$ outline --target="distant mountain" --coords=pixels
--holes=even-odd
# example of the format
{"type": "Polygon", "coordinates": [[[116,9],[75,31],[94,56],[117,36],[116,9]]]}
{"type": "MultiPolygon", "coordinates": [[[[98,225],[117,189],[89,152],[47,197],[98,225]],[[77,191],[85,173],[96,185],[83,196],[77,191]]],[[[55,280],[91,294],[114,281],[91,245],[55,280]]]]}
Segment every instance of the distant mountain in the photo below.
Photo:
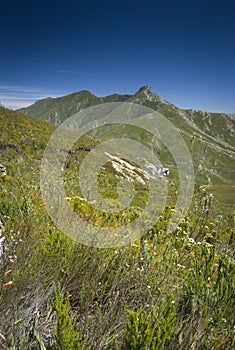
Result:
{"type": "MultiPolygon", "coordinates": [[[[98,97],[90,92],[85,90],[57,98],[48,98],[40,100],[28,107],[20,109],[19,111],[37,118],[45,120],[56,125],[60,124],[69,117],[84,109],[98,104],[112,102],[127,102],[140,104],[158,111],[174,124],[179,130],[181,134],[192,153],[198,180],[201,184],[210,186],[213,191],[222,196],[222,200],[230,202],[234,189],[235,149],[235,119],[232,115],[221,113],[213,113],[191,109],[187,110],[183,110],[165,100],[160,96],[152,92],[149,85],[141,87],[134,95],[128,95],[114,94],[103,97],[98,97]]],[[[167,155],[167,151],[162,148],[157,150],[163,158],[163,164],[173,169],[174,167],[172,160],[167,155]]],[[[119,131],[115,131],[117,136],[123,135],[123,129],[119,129],[119,131]]],[[[111,136],[112,131],[107,129],[107,135],[103,135],[103,137],[111,136]]],[[[143,135],[135,135],[136,139],[141,139],[143,135]]]]}
{"type": "Polygon", "coordinates": [[[19,109],[23,113],[31,115],[38,118],[46,120],[57,125],[62,123],[66,119],[76,113],[86,108],[99,104],[103,103],[118,102],[132,102],[146,105],[155,110],[165,106],[170,105],[169,103],[156,94],[152,93],[150,86],[143,86],[133,95],[123,94],[125,95],[118,94],[114,94],[103,97],[99,97],[95,95],[88,91],[84,90],[77,92],[64,96],[56,98],[48,98],[40,100],[28,107],[19,109]]]}
{"type": "Polygon", "coordinates": [[[78,112],[88,107],[103,103],[114,102],[124,102],[128,100],[132,95],[122,95],[114,94],[109,96],[103,97],[98,97],[94,95],[90,92],[85,90],[81,90],[83,91],[73,93],[62,97],[54,98],[49,97],[38,101],[29,107],[20,109],[19,111],[47,121],[56,125],[60,124],[69,117],[78,112]]]}
{"type": "Polygon", "coordinates": [[[154,110],[157,110],[164,115],[182,131],[191,134],[195,133],[210,139],[228,149],[233,149],[235,146],[235,121],[234,117],[228,114],[218,113],[213,113],[188,109],[190,110],[182,110],[164,99],[160,96],[152,92],[149,85],[140,88],[134,95],[120,94],[114,94],[103,97],[96,96],[90,92],[85,90],[56,98],[49,97],[38,101],[28,107],[19,109],[19,111],[37,118],[45,120],[56,125],[60,124],[69,117],[84,109],[98,104],[112,102],[127,102],[141,104],[154,110]]]}

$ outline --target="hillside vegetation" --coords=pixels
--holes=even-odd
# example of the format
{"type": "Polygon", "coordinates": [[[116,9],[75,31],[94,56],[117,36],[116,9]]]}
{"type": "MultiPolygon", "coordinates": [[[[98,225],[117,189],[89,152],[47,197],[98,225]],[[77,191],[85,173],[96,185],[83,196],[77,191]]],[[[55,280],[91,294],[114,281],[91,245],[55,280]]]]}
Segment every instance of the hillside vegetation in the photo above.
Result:
{"type": "MultiPolygon", "coordinates": [[[[156,350],[167,349],[206,350],[233,349],[235,345],[235,291],[234,182],[234,147],[233,143],[234,119],[224,115],[216,115],[193,111],[182,111],[152,92],[148,87],[143,87],[133,96],[112,95],[101,99],[85,91],[60,98],[42,100],[23,110],[28,115],[0,107],[0,162],[7,170],[0,178],[0,264],[2,276],[0,290],[0,349],[120,350],[156,350]],[[130,245],[106,249],[95,248],[74,242],[56,227],[47,213],[40,192],[40,165],[46,145],[56,126],[47,122],[58,124],[82,108],[101,103],[115,101],[140,103],[157,110],[175,124],[180,131],[193,157],[196,176],[194,197],[188,214],[175,230],[168,233],[167,226],[173,213],[178,191],[178,172],[164,145],[159,144],[156,149],[163,165],[170,169],[168,198],[164,212],[145,236],[130,245]]],[[[109,137],[129,131],[121,128],[114,130],[110,128],[96,139],[90,134],[77,141],[68,153],[63,178],[70,206],[83,220],[101,226],[113,226],[128,223],[136,217],[146,201],[147,187],[139,179],[140,173],[136,167],[132,174],[126,170],[126,176],[131,177],[138,194],[132,203],[138,211],[123,211],[122,219],[117,215],[94,211],[82,198],[76,176],[81,162],[92,148],[109,137]]],[[[121,176],[113,162],[108,162],[99,175],[100,194],[109,198],[115,198],[118,180],[121,176]]],[[[148,143],[149,137],[148,133],[140,135],[135,129],[134,139],[148,143]]]]}

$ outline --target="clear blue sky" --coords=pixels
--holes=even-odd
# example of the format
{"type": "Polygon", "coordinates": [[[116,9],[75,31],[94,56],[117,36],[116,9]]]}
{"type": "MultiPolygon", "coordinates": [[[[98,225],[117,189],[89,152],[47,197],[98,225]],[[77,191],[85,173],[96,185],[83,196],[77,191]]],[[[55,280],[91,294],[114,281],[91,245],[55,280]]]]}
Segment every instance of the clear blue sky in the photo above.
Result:
{"type": "Polygon", "coordinates": [[[28,105],[40,98],[57,96],[86,89],[100,96],[115,93],[134,93],[140,86],[149,84],[154,92],[180,107],[235,113],[235,8],[233,0],[139,0],[97,1],[93,0],[77,1],[66,0],[28,1],[10,0],[1,2],[0,31],[1,35],[0,74],[0,101],[6,106],[13,108],[28,105]]]}

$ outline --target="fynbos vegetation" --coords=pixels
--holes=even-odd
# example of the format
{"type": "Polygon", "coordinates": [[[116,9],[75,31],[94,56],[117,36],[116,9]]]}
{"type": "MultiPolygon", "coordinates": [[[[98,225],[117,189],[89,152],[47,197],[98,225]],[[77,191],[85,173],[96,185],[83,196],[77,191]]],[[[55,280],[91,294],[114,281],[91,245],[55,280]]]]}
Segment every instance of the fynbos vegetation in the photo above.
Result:
{"type": "MultiPolygon", "coordinates": [[[[210,173],[209,165],[215,162],[212,136],[193,135],[191,128],[183,130],[195,162],[196,178],[194,198],[187,216],[172,232],[167,231],[168,223],[174,211],[174,205],[177,194],[177,180],[176,171],[172,170],[169,176],[169,192],[165,210],[151,229],[140,239],[127,246],[105,249],[93,248],[76,243],[56,228],[47,213],[41,197],[39,184],[40,162],[46,145],[51,134],[55,129],[53,125],[0,107],[0,124],[2,128],[0,144],[0,162],[5,175],[0,177],[0,344],[0,349],[32,349],[67,350],[71,349],[98,350],[156,350],[169,349],[208,350],[231,349],[235,348],[235,268],[234,253],[235,245],[233,207],[230,199],[225,203],[223,199],[227,193],[226,180],[231,190],[232,182],[228,169],[231,150],[224,149],[224,162],[226,166],[226,174],[210,173]]],[[[69,205],[82,219],[99,226],[119,226],[134,220],[146,199],[147,189],[136,181],[135,186],[140,194],[133,200],[133,211],[124,210],[120,215],[95,211],[82,199],[77,185],[76,172],[87,151],[98,142],[88,135],[81,142],[83,148],[75,144],[73,152],[69,152],[64,173],[64,180],[69,205]]],[[[100,193],[114,199],[118,172],[108,164],[107,169],[100,173],[100,193]]],[[[169,105],[162,103],[161,107],[170,120],[176,111],[170,109],[169,105]]],[[[218,162],[222,162],[222,142],[218,152],[218,162]]],[[[167,159],[163,148],[159,152],[167,159]]]]}

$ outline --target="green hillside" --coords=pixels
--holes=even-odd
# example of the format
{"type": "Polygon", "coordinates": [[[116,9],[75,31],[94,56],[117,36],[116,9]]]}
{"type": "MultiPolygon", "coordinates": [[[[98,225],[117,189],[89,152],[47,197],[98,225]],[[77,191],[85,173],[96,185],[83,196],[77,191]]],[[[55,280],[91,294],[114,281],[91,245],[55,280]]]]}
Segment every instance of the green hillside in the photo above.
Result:
{"type": "MultiPolygon", "coordinates": [[[[1,274],[0,293],[0,349],[99,350],[173,350],[234,349],[235,270],[234,253],[235,246],[234,227],[234,152],[233,140],[234,119],[221,115],[208,114],[192,111],[182,111],[150,91],[149,87],[143,87],[133,96],[113,95],[101,98],[84,91],[55,99],[48,98],[37,102],[22,112],[0,108],[0,163],[6,169],[6,173],[0,173],[0,261],[1,274]],[[191,207],[183,221],[172,231],[167,231],[167,226],[173,213],[178,194],[178,173],[172,158],[164,145],[159,142],[154,148],[164,166],[169,167],[170,173],[167,179],[168,193],[166,207],[153,226],[144,237],[126,246],[104,249],[87,246],[74,242],[58,229],[47,213],[40,192],[40,172],[41,162],[48,140],[57,127],[49,122],[60,123],[78,110],[100,103],[114,101],[139,103],[157,109],[179,129],[192,155],[196,172],[195,191],[191,207]]],[[[150,145],[151,135],[126,126],[114,129],[109,127],[95,138],[91,134],[85,135],[73,145],[72,149],[56,150],[67,154],[63,175],[65,189],[69,206],[84,221],[98,227],[111,228],[126,225],[140,215],[147,201],[148,191],[146,176],[137,165],[127,160],[110,155],[110,160],[101,170],[98,177],[99,192],[111,202],[117,198],[117,187],[120,179],[125,178],[131,181],[137,193],[128,209],[112,214],[93,209],[91,205],[83,200],[77,178],[80,165],[93,147],[112,136],[121,136],[130,131],[134,139],[150,145]]]]}
{"type": "Polygon", "coordinates": [[[81,110],[101,103],[116,102],[123,102],[128,101],[129,95],[121,95],[115,94],[105,97],[97,97],[88,91],[84,90],[82,91],[73,93],[66,96],[61,97],[57,98],[48,98],[38,101],[30,107],[20,109],[23,113],[28,114],[35,117],[46,120],[57,125],[62,123],[66,119],[81,110]]]}

